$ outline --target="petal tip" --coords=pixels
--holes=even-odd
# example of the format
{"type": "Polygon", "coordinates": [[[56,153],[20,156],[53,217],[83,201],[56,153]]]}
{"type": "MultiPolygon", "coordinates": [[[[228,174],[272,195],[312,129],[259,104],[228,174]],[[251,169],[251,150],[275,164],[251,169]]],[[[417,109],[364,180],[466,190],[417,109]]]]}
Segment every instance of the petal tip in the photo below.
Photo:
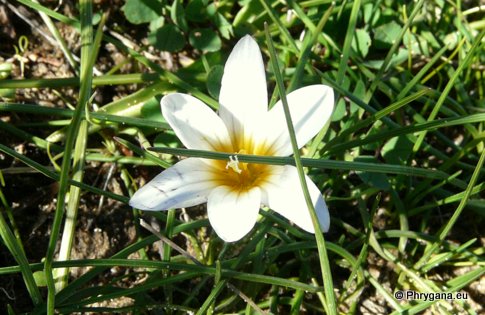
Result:
{"type": "Polygon", "coordinates": [[[146,197],[143,191],[140,189],[131,197],[128,203],[132,208],[135,208],[141,210],[146,210],[148,207],[144,204],[144,200],[146,200],[146,197]]]}
{"type": "Polygon", "coordinates": [[[162,114],[162,116],[165,111],[169,110],[173,111],[175,106],[176,106],[177,101],[176,100],[181,98],[181,93],[171,93],[171,94],[164,95],[160,101],[160,103],[162,114]]]}

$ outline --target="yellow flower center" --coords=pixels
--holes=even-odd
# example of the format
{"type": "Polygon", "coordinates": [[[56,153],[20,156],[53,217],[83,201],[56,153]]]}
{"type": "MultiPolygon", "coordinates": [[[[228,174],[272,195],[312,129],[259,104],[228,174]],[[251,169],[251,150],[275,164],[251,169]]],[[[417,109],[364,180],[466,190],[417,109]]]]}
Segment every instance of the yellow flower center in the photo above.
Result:
{"type": "MultiPolygon", "coordinates": [[[[214,171],[214,179],[218,185],[222,185],[227,186],[238,192],[247,191],[254,187],[260,186],[266,182],[271,174],[271,170],[273,166],[265,164],[248,163],[239,161],[238,154],[267,155],[273,155],[270,147],[265,145],[255,145],[251,143],[247,148],[240,148],[235,154],[230,156],[228,161],[213,160],[214,171]]],[[[220,145],[222,146],[216,150],[222,152],[231,152],[227,149],[233,146],[220,145]]]]}

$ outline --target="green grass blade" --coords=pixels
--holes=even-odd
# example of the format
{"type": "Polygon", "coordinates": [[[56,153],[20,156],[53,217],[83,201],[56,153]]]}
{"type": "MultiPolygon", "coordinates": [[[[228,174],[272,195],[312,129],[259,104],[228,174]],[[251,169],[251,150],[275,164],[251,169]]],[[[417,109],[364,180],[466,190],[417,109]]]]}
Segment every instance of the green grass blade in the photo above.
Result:
{"type": "Polygon", "coordinates": [[[195,97],[199,99],[213,108],[217,109],[219,105],[217,101],[207,95],[196,88],[193,87],[178,76],[174,73],[165,70],[159,65],[151,61],[147,58],[143,56],[138,52],[130,48],[126,47],[123,43],[116,39],[105,34],[104,38],[107,42],[111,43],[120,49],[120,50],[129,54],[139,62],[143,64],[151,69],[156,72],[167,81],[181,89],[190,93],[195,97]]]}
{"type": "Polygon", "coordinates": [[[414,21],[415,17],[421,12],[421,9],[425,2],[425,0],[419,0],[414,6],[413,10],[409,16],[405,24],[394,41],[385,58],[381,67],[373,80],[364,100],[367,102],[370,100],[372,95],[380,82],[383,75],[387,70],[393,56],[401,44],[402,39],[404,35],[408,30],[411,26],[414,21]]]}
{"type": "MultiPolygon", "coordinates": [[[[410,176],[414,176],[437,179],[447,179],[451,176],[444,172],[438,170],[380,163],[374,163],[350,161],[342,161],[302,158],[301,158],[302,165],[308,167],[323,169],[346,170],[358,171],[375,173],[396,174],[410,176]]],[[[148,149],[154,152],[158,152],[191,157],[225,160],[229,160],[230,153],[217,152],[201,150],[196,150],[179,148],[159,147],[153,147],[148,149]]],[[[284,165],[296,165],[294,159],[290,157],[264,156],[242,154],[238,154],[238,160],[243,162],[261,164],[284,165]]]]}
{"type": "MultiPolygon", "coordinates": [[[[54,171],[50,170],[49,168],[42,165],[30,159],[2,144],[0,144],[0,151],[20,160],[23,163],[47,177],[52,179],[56,181],[60,181],[60,175],[54,171]]],[[[95,194],[102,195],[117,201],[128,203],[129,198],[125,196],[118,195],[83,183],[68,179],[68,184],[73,185],[79,187],[84,190],[91,192],[95,194]]]]}
{"type": "Polygon", "coordinates": [[[338,69],[336,81],[338,85],[341,85],[344,79],[345,74],[347,70],[347,66],[350,55],[352,41],[355,33],[355,29],[358,15],[360,10],[361,4],[361,0],[355,0],[353,3],[352,10],[350,16],[343,47],[342,51],[342,55],[338,69]]]}
{"type": "MultiPolygon", "coordinates": [[[[62,261],[70,259],[77,219],[81,190],[79,187],[71,186],[69,192],[69,197],[66,209],[66,217],[62,234],[60,250],[57,260],[62,261]]],[[[75,146],[73,157],[72,180],[82,182],[83,178],[85,162],[85,151],[87,139],[88,124],[86,120],[83,120],[80,125],[77,139],[75,146]]],[[[56,282],[56,292],[60,291],[67,285],[69,273],[69,269],[67,268],[56,269],[54,273],[56,282]]]]}
{"type": "MultiPolygon", "coordinates": [[[[303,76],[303,71],[310,57],[312,47],[317,43],[318,39],[321,34],[323,28],[329,19],[332,12],[334,5],[333,7],[333,3],[325,12],[316,27],[310,30],[312,33],[308,40],[304,41],[304,45],[300,52],[300,55],[296,67],[295,72],[292,77],[288,86],[288,92],[292,91],[299,86],[303,76]]],[[[295,10],[301,18],[305,14],[296,3],[295,1],[291,1],[293,6],[300,9],[295,9],[295,10]]],[[[311,21],[309,21],[304,24],[311,23],[311,21]]]]}
{"type": "MultiPolygon", "coordinates": [[[[56,40],[61,50],[71,66],[73,70],[77,75],[78,73],[78,66],[73,56],[67,46],[66,42],[60,33],[56,26],[48,15],[43,12],[43,10],[39,10],[38,12],[44,22],[49,30],[56,40]]],[[[39,2],[36,0],[31,0],[35,3],[39,2]]]]}
{"type": "Polygon", "coordinates": [[[50,143],[44,139],[40,138],[10,124],[4,122],[0,120],[0,128],[9,133],[23,140],[34,144],[38,147],[46,150],[50,147],[56,151],[61,151],[63,148],[55,144],[50,143]]]}
{"type": "Polygon", "coordinates": [[[17,0],[18,2],[23,4],[37,11],[42,12],[48,16],[49,16],[57,20],[67,24],[73,26],[78,29],[80,29],[80,24],[78,20],[66,17],[66,16],[59,13],[53,10],[47,8],[31,0],[17,0]]]}
{"type": "Polygon", "coordinates": [[[92,2],[89,0],[80,0],[81,42],[81,85],[78,104],[67,135],[59,182],[59,189],[55,215],[45,261],[44,266],[46,277],[48,290],[47,307],[47,315],[53,315],[55,307],[55,297],[56,291],[52,265],[55,250],[60,231],[64,210],[65,199],[68,187],[69,176],[71,168],[71,158],[74,146],[81,121],[84,107],[89,99],[91,92],[92,72],[95,57],[92,48],[93,39],[92,22],[92,2]]]}
{"type": "Polygon", "coordinates": [[[482,150],[480,158],[473,173],[463,197],[460,201],[460,203],[453,214],[453,215],[445,226],[441,230],[438,237],[440,242],[436,242],[432,245],[427,248],[423,254],[422,258],[415,264],[415,268],[418,269],[422,268],[427,262],[431,256],[437,251],[442,242],[448,234],[460,216],[466,205],[468,201],[472,191],[479,176],[485,159],[485,150],[482,150]]]}
{"type": "Polygon", "coordinates": [[[22,248],[19,244],[14,234],[8,225],[3,215],[3,209],[0,212],[0,235],[3,241],[8,250],[13,256],[19,265],[19,269],[21,273],[25,283],[28,292],[31,298],[34,305],[38,305],[42,303],[43,299],[39,289],[34,279],[33,273],[29,266],[29,263],[25,254],[22,248]]]}
{"type": "Polygon", "coordinates": [[[447,50],[447,49],[446,45],[444,47],[440,49],[424,67],[414,76],[412,80],[407,83],[406,85],[400,92],[396,98],[399,100],[401,99],[408,94],[408,93],[421,79],[432,67],[442,56],[447,50]]]}
{"type": "Polygon", "coordinates": [[[268,2],[267,0],[260,0],[260,2],[269,16],[273,22],[277,27],[282,36],[286,40],[290,47],[294,52],[298,52],[299,50],[293,38],[286,27],[284,26],[278,17],[276,13],[268,2]]]}
{"type": "Polygon", "coordinates": [[[118,137],[115,137],[114,140],[115,140],[135,153],[148,160],[166,169],[167,168],[171,166],[171,164],[159,158],[153,154],[148,151],[144,150],[140,147],[133,144],[128,141],[118,137]]]}
{"type": "MultiPolygon", "coordinates": [[[[148,119],[132,117],[126,115],[139,115],[140,108],[138,108],[136,112],[131,112],[123,111],[124,105],[119,108],[121,112],[120,114],[116,113],[115,114],[100,112],[90,112],[89,114],[91,118],[96,120],[97,123],[102,124],[118,123],[124,125],[139,127],[147,127],[152,128],[156,131],[162,131],[160,130],[170,129],[170,126],[166,123],[148,119]]],[[[73,110],[56,108],[43,107],[36,105],[26,104],[2,103],[0,106],[0,111],[9,111],[25,113],[29,113],[43,115],[53,115],[65,117],[73,117],[75,113],[73,110]]],[[[144,101],[137,98],[137,101],[144,101]]],[[[40,141],[44,139],[36,138],[40,141]]],[[[125,101],[129,102],[131,99],[125,101]]],[[[0,128],[3,127],[1,124],[0,128]]]]}
{"type": "MultiPolygon", "coordinates": [[[[466,68],[467,68],[471,61],[475,56],[479,48],[483,46],[482,39],[485,34],[485,29],[476,37],[474,42],[470,49],[467,53],[465,57],[451,77],[446,86],[441,94],[432,111],[428,117],[427,121],[430,122],[434,120],[439,112],[449,93],[454,86],[459,77],[466,68]]],[[[412,151],[416,152],[419,149],[427,133],[426,130],[418,135],[417,141],[416,141],[412,151]]]]}
{"type": "MultiPolygon", "coordinates": [[[[70,77],[66,78],[47,78],[25,79],[20,80],[18,79],[0,80],[0,89],[9,88],[21,89],[24,88],[57,88],[69,86],[75,87],[80,85],[80,81],[79,77],[70,77]]],[[[141,83],[146,83],[163,80],[159,73],[133,73],[131,74],[123,74],[103,75],[94,77],[92,82],[93,86],[118,85],[141,83]]]]}
{"type": "MultiPolygon", "coordinates": [[[[66,217],[62,234],[61,243],[58,260],[70,260],[74,236],[81,193],[81,189],[76,186],[70,186],[68,201],[66,208],[66,217]]],[[[88,120],[83,120],[80,124],[74,149],[72,173],[72,180],[79,182],[83,181],[86,156],[86,148],[88,139],[88,120]]],[[[65,288],[68,282],[69,270],[68,268],[55,269],[56,293],[65,288]]],[[[97,56],[99,51],[101,40],[106,19],[106,15],[103,15],[98,27],[95,37],[93,45],[91,49],[91,56],[97,56]]],[[[86,102],[86,113],[88,113],[88,102],[86,102]]],[[[85,104],[80,102],[80,105],[85,104]]]]}
{"type": "Polygon", "coordinates": [[[293,150],[295,164],[298,171],[300,182],[305,198],[315,231],[315,236],[320,259],[320,265],[323,279],[325,295],[329,314],[337,314],[337,310],[331,271],[326,247],[324,238],[311,198],[309,194],[304,172],[296,139],[295,132],[288,105],[286,98],[286,93],[281,73],[278,66],[277,57],[267,25],[265,23],[265,29],[266,37],[271,57],[270,59],[274,71],[278,89],[283,106],[284,111],[293,150]]]}

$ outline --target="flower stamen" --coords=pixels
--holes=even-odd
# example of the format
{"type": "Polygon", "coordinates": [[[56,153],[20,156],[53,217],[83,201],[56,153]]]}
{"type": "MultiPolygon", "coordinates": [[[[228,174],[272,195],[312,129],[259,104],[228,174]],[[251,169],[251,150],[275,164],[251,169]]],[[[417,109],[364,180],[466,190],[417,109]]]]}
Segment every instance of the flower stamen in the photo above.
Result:
{"type": "Polygon", "coordinates": [[[226,169],[228,169],[230,168],[235,172],[241,175],[242,171],[239,167],[239,162],[237,156],[238,155],[233,155],[235,156],[229,156],[229,160],[230,160],[226,165],[226,169]]]}

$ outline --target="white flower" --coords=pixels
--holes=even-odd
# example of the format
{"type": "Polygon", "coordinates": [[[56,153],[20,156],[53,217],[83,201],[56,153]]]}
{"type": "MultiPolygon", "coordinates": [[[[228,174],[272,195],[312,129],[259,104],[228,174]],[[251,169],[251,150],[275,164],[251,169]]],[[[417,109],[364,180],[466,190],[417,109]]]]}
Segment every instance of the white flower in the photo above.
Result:
{"type": "MultiPolygon", "coordinates": [[[[225,65],[220,94],[219,116],[201,101],[187,94],[176,93],[165,96],[161,101],[161,109],[164,117],[186,148],[233,153],[229,161],[189,158],[182,160],[160,174],[134,194],[130,201],[131,206],[144,210],[161,210],[193,206],[207,202],[208,216],[213,229],[224,241],[231,242],[239,240],[249,232],[255,224],[261,204],[265,205],[287,218],[306,231],[314,233],[314,229],[299,181],[295,166],[277,166],[239,162],[236,154],[248,154],[274,156],[288,156],[293,154],[281,100],[268,112],[268,99],[264,65],[259,47],[252,37],[247,35],[236,44],[225,65]]],[[[306,144],[326,124],[333,110],[334,99],[333,90],[326,85],[312,85],[294,91],[287,96],[299,148],[306,144]]],[[[330,223],[328,210],[320,191],[310,179],[305,177],[322,230],[328,231],[330,223]]]]}

